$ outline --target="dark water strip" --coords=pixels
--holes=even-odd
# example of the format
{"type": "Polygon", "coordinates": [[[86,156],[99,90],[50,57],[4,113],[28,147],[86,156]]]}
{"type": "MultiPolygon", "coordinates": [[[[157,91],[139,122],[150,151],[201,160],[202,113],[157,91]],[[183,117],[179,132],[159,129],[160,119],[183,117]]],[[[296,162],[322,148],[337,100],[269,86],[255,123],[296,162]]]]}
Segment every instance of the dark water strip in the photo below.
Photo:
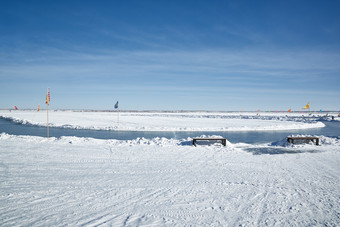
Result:
{"type": "MultiPolygon", "coordinates": [[[[294,134],[323,135],[325,136],[336,137],[340,136],[340,121],[332,121],[330,122],[322,122],[327,126],[323,128],[309,129],[297,130],[275,131],[253,131],[231,132],[224,132],[220,131],[212,132],[206,132],[202,131],[198,132],[195,131],[191,132],[185,132],[179,131],[167,132],[161,131],[157,132],[125,131],[94,130],[80,129],[75,129],[51,127],[49,129],[49,133],[50,137],[74,136],[79,137],[88,137],[100,139],[130,140],[143,137],[149,139],[157,137],[164,137],[170,139],[185,139],[189,137],[198,137],[202,135],[216,135],[225,137],[229,141],[233,143],[239,143],[239,142],[252,144],[259,143],[266,143],[278,141],[285,139],[288,136],[294,134]]],[[[25,125],[13,122],[12,120],[0,117],[0,133],[4,132],[13,135],[25,135],[46,137],[47,132],[47,128],[42,126],[29,125],[25,125]]]]}

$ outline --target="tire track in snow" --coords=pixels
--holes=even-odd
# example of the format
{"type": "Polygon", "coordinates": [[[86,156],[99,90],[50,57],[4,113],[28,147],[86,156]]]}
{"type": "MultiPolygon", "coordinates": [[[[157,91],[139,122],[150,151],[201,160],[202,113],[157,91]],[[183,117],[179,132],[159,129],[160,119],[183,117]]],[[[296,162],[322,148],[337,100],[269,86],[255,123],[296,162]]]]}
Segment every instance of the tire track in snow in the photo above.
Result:
{"type": "Polygon", "coordinates": [[[90,214],[88,214],[86,218],[83,218],[77,221],[79,225],[83,226],[90,225],[98,225],[110,222],[119,217],[125,216],[130,216],[135,214],[136,210],[136,206],[140,206],[140,204],[144,204],[151,200],[153,200],[158,197],[164,194],[171,189],[163,188],[162,189],[152,190],[151,192],[147,189],[148,193],[143,192],[138,194],[134,194],[133,196],[129,197],[125,197],[120,200],[122,201],[115,201],[114,205],[107,206],[104,208],[90,214]],[[118,214],[112,216],[112,211],[116,211],[118,214]],[[123,202],[127,200],[129,202],[123,202]]]}

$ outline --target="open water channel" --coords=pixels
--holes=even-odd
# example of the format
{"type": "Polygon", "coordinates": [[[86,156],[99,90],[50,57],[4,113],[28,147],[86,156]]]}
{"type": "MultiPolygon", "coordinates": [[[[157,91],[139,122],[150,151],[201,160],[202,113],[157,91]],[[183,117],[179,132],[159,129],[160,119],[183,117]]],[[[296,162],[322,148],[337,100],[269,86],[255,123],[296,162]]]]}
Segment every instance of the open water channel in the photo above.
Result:
{"type": "MultiPolygon", "coordinates": [[[[81,137],[88,137],[100,139],[130,140],[143,137],[149,139],[157,137],[164,137],[170,139],[172,138],[177,139],[185,139],[189,137],[198,137],[204,135],[213,135],[222,136],[232,143],[239,143],[239,142],[252,144],[261,143],[266,143],[280,141],[291,135],[296,135],[300,134],[307,135],[321,135],[331,137],[340,137],[340,121],[322,121],[327,127],[312,129],[277,131],[258,131],[226,132],[217,131],[215,132],[206,132],[202,131],[184,132],[180,131],[166,132],[162,131],[152,132],[147,131],[143,132],[139,131],[120,131],[98,130],[75,129],[51,127],[49,129],[49,133],[50,137],[72,136],[81,137]]],[[[6,133],[14,135],[20,135],[39,136],[46,137],[47,128],[46,127],[31,125],[25,125],[18,123],[16,123],[11,120],[0,117],[0,133],[6,133]]]]}

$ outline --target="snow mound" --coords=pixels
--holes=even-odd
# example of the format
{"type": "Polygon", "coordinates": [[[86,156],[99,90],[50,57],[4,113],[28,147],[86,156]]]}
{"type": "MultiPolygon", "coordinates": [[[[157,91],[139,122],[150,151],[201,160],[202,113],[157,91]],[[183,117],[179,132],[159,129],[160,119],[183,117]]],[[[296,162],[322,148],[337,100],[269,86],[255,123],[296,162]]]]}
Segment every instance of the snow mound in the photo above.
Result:
{"type": "Polygon", "coordinates": [[[338,146],[339,148],[339,152],[340,150],[340,138],[338,137],[333,137],[319,136],[320,141],[320,145],[329,146],[338,146]]]}
{"type": "MultiPolygon", "coordinates": [[[[319,146],[318,146],[311,142],[298,144],[294,144],[287,142],[287,138],[277,141],[271,143],[259,144],[255,144],[239,143],[233,144],[234,148],[239,150],[248,152],[254,155],[264,155],[266,154],[273,155],[291,154],[310,153],[334,152],[336,153],[340,152],[340,138],[338,137],[316,136],[320,138],[319,139],[319,146]]],[[[291,135],[297,137],[307,137],[312,135],[291,135]]]]}
{"type": "MultiPolygon", "coordinates": [[[[312,135],[303,135],[299,134],[301,135],[292,135],[288,137],[318,137],[319,139],[319,146],[339,146],[340,148],[340,138],[336,137],[331,137],[312,135]]],[[[288,142],[287,139],[287,138],[271,143],[270,146],[285,147],[292,147],[311,146],[315,146],[315,144],[311,141],[307,142],[303,142],[299,144],[293,144],[288,142]]]]}
{"type": "MultiPolygon", "coordinates": [[[[78,145],[82,145],[96,146],[94,145],[103,146],[127,146],[131,147],[150,146],[154,146],[165,147],[170,146],[174,147],[189,146],[193,146],[192,142],[193,138],[189,137],[185,139],[177,140],[179,139],[168,139],[163,137],[161,138],[157,137],[150,139],[144,138],[144,137],[131,140],[102,139],[98,139],[87,137],[63,136],[59,138],[53,137],[47,138],[43,137],[31,136],[20,136],[10,135],[6,133],[0,133],[0,140],[19,141],[29,142],[36,143],[52,143],[61,144],[78,145]]],[[[198,145],[202,147],[211,147],[211,149],[218,148],[227,148],[227,150],[233,150],[234,146],[226,139],[226,146],[223,146],[220,142],[216,142],[199,143],[198,145]]],[[[223,138],[220,136],[209,136],[204,135],[195,138],[223,138]]]]}

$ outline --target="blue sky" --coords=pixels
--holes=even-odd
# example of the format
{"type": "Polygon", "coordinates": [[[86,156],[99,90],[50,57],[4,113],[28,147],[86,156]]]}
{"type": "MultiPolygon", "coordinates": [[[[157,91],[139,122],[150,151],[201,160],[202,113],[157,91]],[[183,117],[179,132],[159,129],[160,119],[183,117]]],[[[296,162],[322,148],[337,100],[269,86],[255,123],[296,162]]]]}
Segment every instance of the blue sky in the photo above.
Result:
{"type": "Polygon", "coordinates": [[[47,87],[51,90],[51,109],[113,109],[114,103],[119,100],[121,110],[259,110],[300,110],[307,102],[311,102],[311,110],[340,110],[340,1],[202,1],[198,0],[186,1],[151,1],[147,0],[143,1],[26,1],[10,0],[0,2],[0,109],[11,108],[15,105],[19,108],[35,108],[39,103],[43,108],[47,87]]]}

